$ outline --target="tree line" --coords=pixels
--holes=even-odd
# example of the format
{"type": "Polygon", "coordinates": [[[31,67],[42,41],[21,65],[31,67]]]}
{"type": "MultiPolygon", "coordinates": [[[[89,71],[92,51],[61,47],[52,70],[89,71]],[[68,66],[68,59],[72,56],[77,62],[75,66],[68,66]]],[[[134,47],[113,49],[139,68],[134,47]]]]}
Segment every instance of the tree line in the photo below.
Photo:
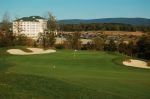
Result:
{"type": "Polygon", "coordinates": [[[132,38],[129,36],[125,37],[129,39],[128,42],[124,42],[124,40],[122,38],[117,40],[112,38],[109,38],[106,36],[101,35],[97,36],[90,41],[86,43],[88,44],[83,44],[81,40],[81,33],[79,32],[75,32],[67,35],[65,36],[66,40],[60,44],[55,44],[55,48],[61,49],[65,48],[66,49],[83,50],[94,50],[101,51],[116,52],[127,55],[132,57],[136,57],[148,60],[150,60],[150,34],[147,34],[140,37],[132,36],[132,38]]]}
{"type": "Polygon", "coordinates": [[[96,31],[100,30],[107,31],[137,31],[150,32],[150,26],[134,26],[129,24],[113,23],[90,23],[84,24],[86,23],[81,23],[79,24],[61,24],[59,25],[61,30],[64,31],[96,31]]]}

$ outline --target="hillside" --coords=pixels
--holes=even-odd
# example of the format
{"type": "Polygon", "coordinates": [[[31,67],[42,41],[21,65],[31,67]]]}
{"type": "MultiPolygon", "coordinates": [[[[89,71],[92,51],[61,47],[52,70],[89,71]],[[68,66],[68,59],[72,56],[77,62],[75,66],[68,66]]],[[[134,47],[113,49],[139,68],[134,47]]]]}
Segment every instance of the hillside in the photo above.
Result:
{"type": "Polygon", "coordinates": [[[72,24],[87,23],[121,23],[125,24],[138,25],[146,25],[144,26],[150,25],[150,19],[142,18],[104,18],[100,19],[71,19],[61,20],[57,21],[60,23],[67,24],[72,24]]]}

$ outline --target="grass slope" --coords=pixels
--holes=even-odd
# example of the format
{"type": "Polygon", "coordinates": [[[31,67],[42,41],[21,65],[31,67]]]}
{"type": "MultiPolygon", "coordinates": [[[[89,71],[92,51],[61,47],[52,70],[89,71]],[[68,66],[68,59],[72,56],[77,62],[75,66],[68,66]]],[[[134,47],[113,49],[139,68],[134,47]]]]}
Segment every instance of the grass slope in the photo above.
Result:
{"type": "Polygon", "coordinates": [[[0,57],[0,98],[3,99],[17,98],[22,99],[81,99],[114,99],[118,98],[123,99],[149,99],[150,97],[149,92],[150,94],[150,70],[136,68],[123,66],[121,62],[124,56],[120,55],[116,53],[111,53],[91,51],[77,51],[74,57],[73,50],[59,50],[55,53],[39,55],[24,56],[10,55],[4,52],[7,49],[0,49],[1,53],[4,53],[0,57]]]}

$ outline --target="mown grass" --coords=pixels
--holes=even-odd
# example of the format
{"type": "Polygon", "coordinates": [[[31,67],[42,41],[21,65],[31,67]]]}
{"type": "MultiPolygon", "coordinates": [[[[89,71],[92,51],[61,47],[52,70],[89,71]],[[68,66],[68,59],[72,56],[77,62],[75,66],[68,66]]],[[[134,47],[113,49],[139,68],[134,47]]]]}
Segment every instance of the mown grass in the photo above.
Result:
{"type": "Polygon", "coordinates": [[[149,92],[150,94],[150,70],[136,68],[124,66],[122,65],[122,61],[124,58],[124,56],[116,53],[112,53],[93,51],[77,51],[74,56],[74,51],[70,50],[59,50],[55,53],[39,55],[24,56],[14,55],[9,55],[4,51],[7,49],[1,49],[0,52],[4,54],[0,56],[1,63],[0,61],[0,67],[1,71],[0,76],[0,98],[3,99],[18,99],[16,98],[23,99],[120,99],[149,99],[150,97],[149,92]]]}

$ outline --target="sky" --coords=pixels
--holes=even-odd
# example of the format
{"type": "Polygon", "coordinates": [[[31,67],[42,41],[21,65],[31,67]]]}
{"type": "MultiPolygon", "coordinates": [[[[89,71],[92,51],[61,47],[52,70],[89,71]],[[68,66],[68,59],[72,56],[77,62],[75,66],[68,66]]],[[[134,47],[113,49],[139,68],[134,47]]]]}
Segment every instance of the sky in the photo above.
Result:
{"type": "Polygon", "coordinates": [[[47,14],[47,12],[51,12],[58,20],[65,19],[88,19],[107,18],[117,18],[124,17],[133,18],[137,17],[146,18],[150,18],[150,0],[0,0],[0,20],[1,20],[5,12],[9,13],[9,16],[13,19],[16,17],[21,17],[37,15],[42,16],[46,16],[47,14]]]}

